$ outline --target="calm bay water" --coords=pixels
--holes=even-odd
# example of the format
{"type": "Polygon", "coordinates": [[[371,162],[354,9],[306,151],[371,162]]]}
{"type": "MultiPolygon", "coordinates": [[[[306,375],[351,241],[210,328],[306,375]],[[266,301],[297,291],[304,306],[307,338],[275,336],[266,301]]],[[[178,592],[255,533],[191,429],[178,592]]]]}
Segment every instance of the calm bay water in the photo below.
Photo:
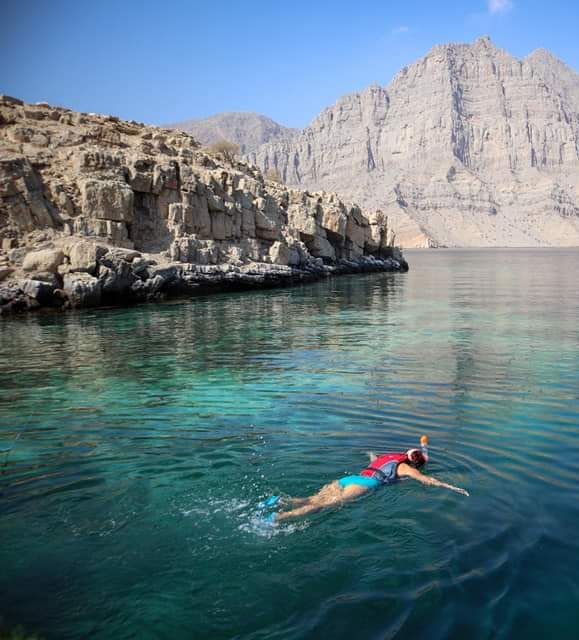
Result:
{"type": "Polygon", "coordinates": [[[576,638],[579,625],[579,294],[579,250],[457,251],[407,252],[411,272],[342,278],[294,289],[213,296],[157,306],[5,320],[0,325],[0,615],[50,638],[290,639],[307,638],[576,638]],[[270,531],[260,525],[257,502],[271,493],[307,495],[326,482],[364,467],[366,450],[399,450],[415,445],[422,432],[431,435],[431,474],[470,490],[470,498],[408,481],[386,488],[354,504],[270,531]]]}

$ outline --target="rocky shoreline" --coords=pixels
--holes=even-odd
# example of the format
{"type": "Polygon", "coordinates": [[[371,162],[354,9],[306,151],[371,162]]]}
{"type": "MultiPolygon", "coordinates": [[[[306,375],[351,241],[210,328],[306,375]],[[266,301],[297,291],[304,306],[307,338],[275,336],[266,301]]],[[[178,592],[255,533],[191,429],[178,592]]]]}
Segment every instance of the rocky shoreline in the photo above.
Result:
{"type": "Polygon", "coordinates": [[[300,267],[259,263],[239,267],[234,265],[201,265],[186,263],[173,263],[158,265],[153,261],[144,259],[138,252],[112,249],[100,257],[91,272],[79,273],[41,280],[25,279],[11,282],[4,286],[0,285],[0,316],[43,309],[60,310],[118,305],[128,305],[161,300],[174,297],[186,297],[215,292],[282,287],[308,283],[332,276],[375,272],[408,271],[408,264],[399,253],[388,258],[375,258],[371,256],[364,256],[354,260],[341,260],[333,264],[324,264],[320,258],[300,267]]]}
{"type": "Polygon", "coordinates": [[[0,315],[45,308],[62,309],[131,304],[172,296],[219,290],[284,286],[346,273],[408,270],[408,265],[396,247],[383,212],[364,210],[355,204],[342,201],[335,193],[302,191],[265,178],[258,169],[229,155],[203,149],[191,135],[110,116],[76,112],[42,103],[32,105],[7,96],[0,96],[0,315]]]}

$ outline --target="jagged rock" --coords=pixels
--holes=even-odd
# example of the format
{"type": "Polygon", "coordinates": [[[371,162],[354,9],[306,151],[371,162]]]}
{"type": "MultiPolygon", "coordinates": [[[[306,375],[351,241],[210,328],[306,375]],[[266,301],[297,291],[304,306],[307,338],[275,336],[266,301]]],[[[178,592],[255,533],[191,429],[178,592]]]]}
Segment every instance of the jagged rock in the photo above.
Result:
{"type": "Polygon", "coordinates": [[[23,101],[17,98],[3,94],[0,94],[0,104],[13,105],[23,105],[24,103],[23,101]]]}
{"type": "Polygon", "coordinates": [[[98,260],[109,251],[108,247],[90,240],[80,240],[76,239],[65,244],[64,250],[69,262],[66,266],[67,271],[76,272],[86,272],[92,275],[96,275],[98,268],[98,260]]]}
{"type": "Polygon", "coordinates": [[[211,235],[216,240],[225,240],[233,238],[233,220],[232,215],[228,212],[222,212],[214,210],[211,217],[211,235]]]}
{"type": "MultiPolygon", "coordinates": [[[[159,292],[166,283],[165,279],[161,275],[156,275],[151,278],[147,279],[144,283],[144,288],[147,295],[148,296],[152,297],[159,292]]],[[[141,284],[137,286],[141,289],[141,284]]],[[[134,286],[138,283],[136,283],[132,286],[134,286]]]]}
{"type": "Polygon", "coordinates": [[[269,251],[269,255],[271,262],[275,264],[287,266],[289,264],[290,256],[290,250],[288,246],[282,242],[276,241],[272,245],[269,251]]]}
{"type": "Polygon", "coordinates": [[[60,298],[55,298],[54,294],[55,286],[46,282],[37,280],[26,280],[20,285],[24,293],[37,301],[40,306],[55,306],[61,302],[60,298]]]}
{"type": "Polygon", "coordinates": [[[34,251],[26,254],[23,260],[22,267],[24,271],[40,271],[55,273],[64,260],[64,253],[59,249],[46,249],[39,251],[34,251]]]}
{"type": "Polygon", "coordinates": [[[157,264],[152,260],[148,260],[142,257],[136,258],[132,261],[132,269],[134,274],[139,278],[144,279],[148,279],[148,267],[157,264]]]}
{"type": "Polygon", "coordinates": [[[98,219],[93,220],[82,217],[75,218],[73,225],[73,230],[75,234],[80,235],[95,236],[100,238],[108,243],[121,246],[126,245],[132,245],[128,235],[128,229],[125,223],[98,219]]]}
{"type": "Polygon", "coordinates": [[[255,227],[255,234],[257,238],[268,240],[279,240],[281,231],[280,226],[275,220],[269,217],[265,214],[267,213],[257,210],[254,215],[255,227]]]}
{"type": "Polygon", "coordinates": [[[112,247],[107,249],[107,258],[116,259],[121,259],[128,262],[134,262],[134,260],[141,257],[141,253],[135,250],[119,247],[112,247]]]}
{"type": "Polygon", "coordinates": [[[150,279],[153,279],[158,276],[163,280],[163,283],[169,283],[179,278],[182,272],[182,267],[179,263],[174,265],[156,266],[151,266],[149,269],[150,279]]]}
{"type": "Polygon", "coordinates": [[[14,268],[8,267],[0,266],[0,282],[4,280],[14,272],[14,268]]]}
{"type": "Polygon", "coordinates": [[[23,292],[20,286],[12,286],[8,287],[0,287],[0,315],[16,313],[27,311],[34,310],[40,307],[40,304],[33,298],[32,298],[23,292]]]}
{"type": "Polygon", "coordinates": [[[211,221],[207,199],[202,195],[186,192],[183,195],[183,201],[185,205],[185,210],[184,217],[186,226],[190,232],[196,234],[199,238],[208,239],[211,237],[211,221]],[[189,214],[192,217],[189,219],[189,214]]]}
{"type": "Polygon", "coordinates": [[[329,261],[335,260],[336,256],[336,252],[333,245],[327,240],[327,238],[320,234],[313,237],[313,238],[310,242],[306,243],[308,249],[315,258],[327,259],[329,261]]]}
{"type": "Polygon", "coordinates": [[[159,194],[165,189],[170,189],[175,190],[179,188],[179,183],[177,163],[173,161],[163,165],[156,165],[154,169],[152,187],[152,193],[159,194]]]}
{"type": "Polygon", "coordinates": [[[9,226],[19,233],[30,231],[39,227],[50,227],[55,226],[56,222],[47,203],[44,198],[41,181],[27,158],[9,156],[8,158],[0,157],[0,209],[6,210],[9,226]]]}
{"type": "Polygon", "coordinates": [[[136,275],[132,272],[131,265],[127,262],[123,260],[116,260],[114,265],[109,267],[102,265],[99,270],[99,280],[103,296],[115,299],[120,299],[127,296],[133,284],[137,279],[136,275]]]}
{"type": "Polygon", "coordinates": [[[303,242],[295,241],[289,245],[288,265],[290,266],[297,267],[307,263],[309,258],[309,254],[303,242]]]}
{"type": "Polygon", "coordinates": [[[104,181],[88,179],[81,183],[82,201],[82,212],[86,217],[121,222],[133,222],[133,191],[127,184],[115,181],[104,181]]]}
{"type": "Polygon", "coordinates": [[[153,179],[153,170],[154,164],[151,160],[136,159],[129,171],[129,184],[134,191],[138,192],[149,193],[152,191],[153,179]]]}
{"type": "Polygon", "coordinates": [[[62,286],[62,275],[58,273],[38,271],[28,274],[29,278],[33,280],[43,282],[51,285],[55,288],[62,286]]]}
{"type": "Polygon", "coordinates": [[[99,306],[101,302],[102,287],[101,283],[97,278],[86,273],[70,273],[64,275],[63,289],[72,307],[92,307],[99,306]]]}

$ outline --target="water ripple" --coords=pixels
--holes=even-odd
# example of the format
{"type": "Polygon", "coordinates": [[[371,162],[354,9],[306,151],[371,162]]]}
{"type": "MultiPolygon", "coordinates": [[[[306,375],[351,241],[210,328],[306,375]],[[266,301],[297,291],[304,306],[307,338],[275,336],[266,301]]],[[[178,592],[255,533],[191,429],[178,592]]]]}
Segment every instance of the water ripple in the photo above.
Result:
{"type": "Polygon", "coordinates": [[[0,547],[2,615],[38,629],[46,638],[288,638],[339,637],[376,638],[419,637],[427,627],[430,638],[571,638],[579,592],[577,479],[579,472],[579,340],[577,290],[579,252],[413,252],[410,274],[344,278],[295,289],[208,297],[162,305],[61,316],[20,318],[2,324],[0,336],[0,547]],[[422,433],[431,435],[430,474],[470,490],[470,498],[405,480],[355,503],[272,529],[257,504],[270,494],[307,495],[326,482],[364,467],[366,450],[403,450],[415,444],[422,433]]]}

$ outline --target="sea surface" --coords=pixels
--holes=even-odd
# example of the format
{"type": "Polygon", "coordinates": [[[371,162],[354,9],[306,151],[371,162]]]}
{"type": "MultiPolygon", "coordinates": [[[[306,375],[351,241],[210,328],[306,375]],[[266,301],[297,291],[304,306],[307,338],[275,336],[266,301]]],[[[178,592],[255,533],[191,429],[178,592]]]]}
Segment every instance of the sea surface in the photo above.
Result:
{"type": "Polygon", "coordinates": [[[154,305],[2,320],[0,324],[0,616],[48,639],[388,639],[576,639],[579,627],[579,250],[408,250],[410,273],[343,277],[297,288],[218,295],[154,305]],[[275,528],[265,526],[257,503],[269,494],[306,495],[335,478],[361,470],[368,451],[397,451],[416,445],[423,432],[431,437],[429,474],[469,490],[470,498],[409,480],[387,487],[354,503],[275,528]]]}

